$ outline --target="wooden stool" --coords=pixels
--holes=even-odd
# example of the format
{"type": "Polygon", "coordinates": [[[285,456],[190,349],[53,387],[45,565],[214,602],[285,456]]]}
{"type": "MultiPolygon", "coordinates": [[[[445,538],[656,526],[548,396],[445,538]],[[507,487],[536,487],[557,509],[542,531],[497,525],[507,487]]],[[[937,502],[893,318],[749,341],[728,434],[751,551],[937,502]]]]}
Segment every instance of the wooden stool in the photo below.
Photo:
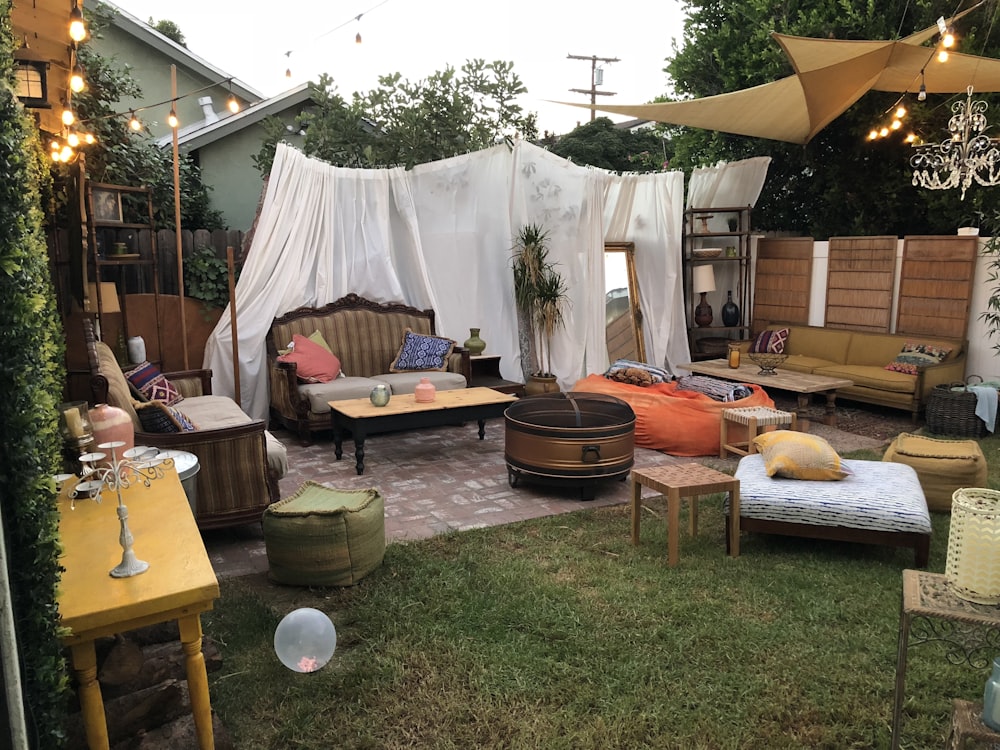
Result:
{"type": "Polygon", "coordinates": [[[958,699],[952,701],[953,706],[951,730],[948,737],[947,750],[961,750],[966,747],[966,740],[973,740],[977,743],[975,747],[1000,748],[1000,735],[989,728],[981,721],[982,704],[958,699]]]}
{"type": "Polygon", "coordinates": [[[758,428],[771,425],[788,426],[790,430],[795,430],[797,426],[797,414],[786,412],[763,406],[752,406],[723,410],[720,425],[720,458],[728,458],[727,453],[732,453],[740,456],[744,456],[756,453],[756,448],[752,441],[758,435],[758,428]],[[729,422],[743,425],[747,427],[748,438],[747,442],[740,442],[728,443],[728,426],[729,422]]]}
{"type": "Polygon", "coordinates": [[[740,481],[731,476],[699,464],[668,465],[644,469],[633,469],[632,474],[633,490],[631,503],[632,545],[639,545],[639,538],[642,486],[667,495],[668,511],[668,564],[675,567],[679,560],[679,535],[678,531],[681,500],[684,496],[690,498],[689,532],[693,537],[697,532],[697,495],[728,491],[730,500],[729,513],[737,522],[727,524],[729,531],[726,545],[728,554],[733,557],[739,557],[740,511],[739,489],[740,481]]]}

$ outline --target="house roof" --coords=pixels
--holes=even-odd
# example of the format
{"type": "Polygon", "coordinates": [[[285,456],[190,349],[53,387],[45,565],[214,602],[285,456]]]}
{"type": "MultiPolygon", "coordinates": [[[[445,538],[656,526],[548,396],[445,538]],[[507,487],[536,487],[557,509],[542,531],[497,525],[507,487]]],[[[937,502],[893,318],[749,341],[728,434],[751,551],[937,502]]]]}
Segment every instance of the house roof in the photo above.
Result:
{"type": "MultiPolygon", "coordinates": [[[[203,147],[259,122],[268,117],[310,101],[312,88],[309,83],[303,83],[296,87],[274,97],[253,104],[237,113],[207,124],[200,122],[178,131],[178,145],[192,150],[203,147]]],[[[164,146],[171,143],[172,136],[168,135],[157,139],[158,145],[164,146]]]]}
{"type": "Polygon", "coordinates": [[[112,12],[112,23],[124,32],[131,35],[144,44],[175,60],[181,65],[193,73],[209,80],[230,81],[233,94],[243,100],[252,102],[264,99],[264,94],[193,53],[185,47],[175,42],[131,14],[106,0],[100,0],[101,4],[107,6],[112,12]]]}

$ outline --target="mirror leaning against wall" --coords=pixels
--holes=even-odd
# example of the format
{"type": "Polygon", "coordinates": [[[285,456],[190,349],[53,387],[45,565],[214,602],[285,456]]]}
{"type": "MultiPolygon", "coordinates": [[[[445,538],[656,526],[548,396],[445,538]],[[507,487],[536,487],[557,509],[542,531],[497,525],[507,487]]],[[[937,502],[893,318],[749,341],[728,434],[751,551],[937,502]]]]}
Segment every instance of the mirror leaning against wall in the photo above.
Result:
{"type": "Polygon", "coordinates": [[[645,362],[645,351],[639,290],[634,261],[634,242],[606,242],[604,247],[606,324],[606,338],[609,362],[619,359],[627,359],[645,362]]]}

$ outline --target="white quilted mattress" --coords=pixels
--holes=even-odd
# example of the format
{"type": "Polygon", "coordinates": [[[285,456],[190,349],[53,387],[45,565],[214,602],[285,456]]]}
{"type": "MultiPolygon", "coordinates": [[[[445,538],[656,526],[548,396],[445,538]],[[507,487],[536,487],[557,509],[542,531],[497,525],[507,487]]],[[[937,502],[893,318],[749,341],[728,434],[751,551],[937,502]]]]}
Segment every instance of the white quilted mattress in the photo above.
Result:
{"type": "Polygon", "coordinates": [[[741,458],[735,475],[740,481],[740,515],[744,517],[821,526],[833,526],[893,532],[931,533],[931,523],[925,498],[916,473],[912,467],[900,463],[843,459],[841,464],[853,473],[840,481],[821,481],[772,478],[766,475],[763,458],[759,453],[741,458]]]}

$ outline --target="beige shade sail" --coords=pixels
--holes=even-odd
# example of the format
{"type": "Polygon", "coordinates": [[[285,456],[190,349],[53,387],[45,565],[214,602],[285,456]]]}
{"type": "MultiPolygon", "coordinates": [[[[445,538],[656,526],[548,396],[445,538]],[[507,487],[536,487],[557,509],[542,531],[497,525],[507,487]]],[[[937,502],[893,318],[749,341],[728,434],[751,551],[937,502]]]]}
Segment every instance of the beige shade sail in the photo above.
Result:
{"type": "MultiPolygon", "coordinates": [[[[855,41],[788,36],[776,33],[771,34],[782,47],[796,72],[792,76],[747,89],[693,100],[636,105],[594,105],[593,109],[630,117],[794,143],[805,144],[870,90],[897,92],[918,92],[922,78],[928,93],[961,93],[971,86],[982,92],[1000,91],[1000,60],[951,52],[947,62],[938,62],[935,48],[922,45],[940,31],[935,25],[900,40],[855,41]]],[[[560,102],[572,106],[592,109],[591,104],[560,102]]],[[[975,6],[949,20],[949,24],[979,6],[975,6]]]]}

